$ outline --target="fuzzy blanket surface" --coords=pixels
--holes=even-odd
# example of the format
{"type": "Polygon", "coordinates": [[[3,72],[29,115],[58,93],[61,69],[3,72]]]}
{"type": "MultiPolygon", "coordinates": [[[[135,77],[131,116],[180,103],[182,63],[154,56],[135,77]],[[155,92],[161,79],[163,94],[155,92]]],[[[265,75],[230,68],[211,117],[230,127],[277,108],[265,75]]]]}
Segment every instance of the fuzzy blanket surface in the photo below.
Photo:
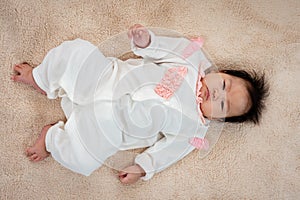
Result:
{"type": "Polygon", "coordinates": [[[210,1],[190,0],[155,0],[151,1],[141,0],[71,0],[50,1],[46,0],[0,0],[0,82],[0,115],[1,119],[0,130],[0,147],[1,153],[0,166],[0,199],[299,199],[300,195],[300,78],[300,23],[300,0],[294,0],[214,0],[210,1]],[[10,78],[13,64],[25,61],[38,66],[48,51],[66,40],[81,38],[96,44],[103,43],[103,52],[109,56],[120,56],[126,49],[117,41],[123,38],[116,35],[124,32],[134,23],[140,23],[148,27],[159,27],[175,31],[186,36],[201,35],[205,40],[204,47],[215,63],[241,63],[244,69],[253,69],[265,73],[270,86],[270,95],[266,102],[267,106],[259,126],[248,124],[225,124],[219,140],[211,152],[201,160],[196,150],[184,159],[145,182],[139,181],[133,185],[124,185],[119,182],[116,171],[105,165],[88,177],[74,173],[64,168],[50,157],[39,163],[31,163],[24,153],[26,147],[33,144],[43,126],[64,119],[59,100],[49,100],[29,86],[12,82],[10,78]]]}

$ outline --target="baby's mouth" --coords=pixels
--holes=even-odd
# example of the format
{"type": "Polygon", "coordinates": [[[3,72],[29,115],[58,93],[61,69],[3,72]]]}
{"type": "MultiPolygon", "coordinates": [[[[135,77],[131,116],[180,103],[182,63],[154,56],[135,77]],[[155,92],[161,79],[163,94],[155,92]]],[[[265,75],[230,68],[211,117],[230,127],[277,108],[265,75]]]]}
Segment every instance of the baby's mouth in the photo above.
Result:
{"type": "Polygon", "coordinates": [[[209,100],[210,94],[208,87],[206,85],[207,90],[206,95],[206,101],[209,100]]]}

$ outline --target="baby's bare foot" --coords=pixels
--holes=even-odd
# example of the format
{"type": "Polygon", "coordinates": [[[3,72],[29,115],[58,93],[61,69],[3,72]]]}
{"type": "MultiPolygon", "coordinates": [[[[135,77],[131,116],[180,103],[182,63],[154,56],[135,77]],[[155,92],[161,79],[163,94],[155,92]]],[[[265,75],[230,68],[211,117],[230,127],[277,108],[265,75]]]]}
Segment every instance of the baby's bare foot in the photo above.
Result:
{"type": "Polygon", "coordinates": [[[15,71],[18,73],[10,78],[14,81],[24,83],[32,86],[41,93],[45,95],[46,95],[46,92],[41,89],[36,83],[33,78],[32,72],[33,68],[27,63],[25,62],[23,63],[14,65],[14,71],[15,71]]]}
{"type": "Polygon", "coordinates": [[[50,154],[51,153],[47,152],[45,144],[45,139],[48,129],[53,125],[46,125],[42,130],[34,145],[33,146],[26,149],[26,154],[29,159],[34,162],[37,162],[42,160],[49,156],[50,154]]]}

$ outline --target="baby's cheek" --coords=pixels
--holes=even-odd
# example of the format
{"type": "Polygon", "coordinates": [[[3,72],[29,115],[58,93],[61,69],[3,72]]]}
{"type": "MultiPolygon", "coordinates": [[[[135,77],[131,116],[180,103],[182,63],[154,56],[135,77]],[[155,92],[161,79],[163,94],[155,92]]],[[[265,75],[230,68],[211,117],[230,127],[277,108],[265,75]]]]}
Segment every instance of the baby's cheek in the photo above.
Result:
{"type": "Polygon", "coordinates": [[[212,107],[211,103],[207,102],[204,102],[200,104],[201,110],[203,114],[206,118],[211,118],[212,114],[212,107]]]}

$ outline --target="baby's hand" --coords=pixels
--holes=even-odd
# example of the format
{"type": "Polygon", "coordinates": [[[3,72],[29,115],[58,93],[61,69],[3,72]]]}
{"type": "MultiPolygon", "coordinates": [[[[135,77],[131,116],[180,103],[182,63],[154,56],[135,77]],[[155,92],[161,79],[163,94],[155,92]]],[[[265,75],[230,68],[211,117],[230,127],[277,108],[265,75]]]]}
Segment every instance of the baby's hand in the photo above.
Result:
{"type": "Polygon", "coordinates": [[[138,165],[134,165],[127,167],[123,169],[123,170],[119,172],[119,178],[122,183],[128,184],[132,184],[138,181],[140,177],[145,176],[145,171],[138,165]]]}
{"type": "Polygon", "coordinates": [[[128,35],[129,39],[132,39],[134,44],[138,47],[141,48],[145,48],[149,46],[151,40],[149,31],[143,26],[139,24],[136,24],[131,27],[130,27],[128,31],[128,35]]]}

